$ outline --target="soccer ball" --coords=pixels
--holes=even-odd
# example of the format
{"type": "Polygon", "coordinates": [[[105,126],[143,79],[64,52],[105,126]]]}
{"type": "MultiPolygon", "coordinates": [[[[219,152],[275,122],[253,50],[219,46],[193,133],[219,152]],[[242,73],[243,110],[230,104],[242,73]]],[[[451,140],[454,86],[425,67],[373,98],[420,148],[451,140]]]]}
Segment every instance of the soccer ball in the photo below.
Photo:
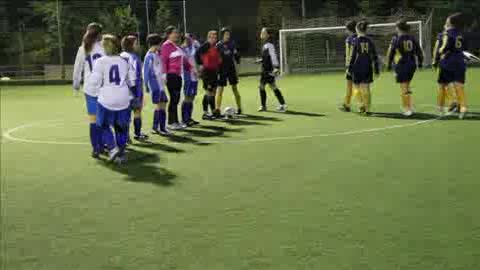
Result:
{"type": "Polygon", "coordinates": [[[226,109],[225,107],[224,113],[225,117],[230,119],[235,117],[234,116],[236,115],[236,111],[235,109],[231,107],[227,107],[226,109]]]}

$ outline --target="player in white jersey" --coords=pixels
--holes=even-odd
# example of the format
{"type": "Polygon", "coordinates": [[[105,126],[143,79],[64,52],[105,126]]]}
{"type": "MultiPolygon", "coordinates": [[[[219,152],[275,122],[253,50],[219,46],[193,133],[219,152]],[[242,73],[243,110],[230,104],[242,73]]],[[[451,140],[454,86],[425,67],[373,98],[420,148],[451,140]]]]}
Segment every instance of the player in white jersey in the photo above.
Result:
{"type": "Polygon", "coordinates": [[[86,85],[98,93],[97,124],[105,133],[110,132],[110,127],[113,126],[116,140],[108,141],[106,145],[115,145],[115,147],[109,149],[109,160],[118,163],[124,162],[124,153],[128,138],[128,129],[130,122],[130,114],[131,116],[130,103],[135,90],[136,76],[135,71],[125,59],[120,57],[121,47],[120,41],[114,35],[104,35],[102,42],[105,49],[105,56],[98,59],[95,64],[91,75],[86,85]]]}
{"type": "Polygon", "coordinates": [[[133,93],[133,98],[131,104],[131,108],[133,112],[134,139],[138,141],[144,141],[148,139],[147,135],[141,132],[142,128],[142,111],[144,102],[143,87],[142,65],[142,61],[140,57],[137,52],[139,51],[139,45],[137,37],[133,35],[128,35],[123,38],[121,43],[123,51],[121,54],[121,57],[127,60],[132,68],[134,69],[136,76],[136,89],[133,93]]]}
{"type": "Polygon", "coordinates": [[[76,57],[73,74],[73,89],[78,92],[80,90],[82,79],[84,84],[83,91],[85,95],[87,111],[89,118],[90,139],[93,150],[93,157],[97,159],[103,147],[102,138],[102,134],[96,124],[97,97],[98,95],[97,90],[90,88],[86,85],[91,75],[95,62],[101,57],[105,55],[104,50],[101,44],[102,30],[102,26],[97,23],[92,23],[88,25],[86,32],[83,37],[82,46],[79,47],[76,57]]]}

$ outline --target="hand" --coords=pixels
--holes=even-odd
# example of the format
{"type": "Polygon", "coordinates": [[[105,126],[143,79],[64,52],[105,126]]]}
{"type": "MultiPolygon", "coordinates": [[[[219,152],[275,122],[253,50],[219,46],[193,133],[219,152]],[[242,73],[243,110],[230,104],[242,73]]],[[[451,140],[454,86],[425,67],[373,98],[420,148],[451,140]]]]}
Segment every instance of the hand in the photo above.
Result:
{"type": "Polygon", "coordinates": [[[73,88],[75,91],[79,91],[80,89],[80,82],[76,81],[74,81],[73,84],[73,88]]]}
{"type": "Polygon", "coordinates": [[[131,103],[131,107],[133,110],[137,110],[141,109],[143,104],[142,105],[142,100],[138,97],[134,97],[136,98],[132,99],[131,103]]]}
{"type": "Polygon", "coordinates": [[[275,68],[272,73],[273,73],[274,76],[279,76],[281,74],[279,69],[277,68],[275,68]]]}
{"type": "Polygon", "coordinates": [[[167,74],[162,74],[161,79],[164,83],[167,81],[167,74]]]}

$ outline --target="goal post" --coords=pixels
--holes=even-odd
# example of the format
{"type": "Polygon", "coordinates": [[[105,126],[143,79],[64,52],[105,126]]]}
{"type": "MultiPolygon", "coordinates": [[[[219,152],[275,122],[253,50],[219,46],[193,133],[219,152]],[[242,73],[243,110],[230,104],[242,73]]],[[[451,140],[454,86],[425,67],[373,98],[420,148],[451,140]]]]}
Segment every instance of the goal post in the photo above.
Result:
{"type": "MultiPolygon", "coordinates": [[[[334,26],[332,27],[298,28],[292,29],[282,29],[279,31],[280,69],[282,74],[297,73],[310,73],[333,70],[340,70],[345,69],[345,40],[347,35],[345,26],[334,26]]],[[[368,35],[371,36],[377,48],[380,60],[384,62],[391,39],[395,32],[396,25],[393,21],[389,23],[379,23],[370,25],[368,35]]],[[[411,33],[415,35],[419,41],[420,46],[424,49],[425,54],[431,53],[426,51],[430,46],[424,46],[426,42],[430,42],[430,37],[426,36],[426,33],[423,20],[407,22],[411,27],[411,33]]]]}

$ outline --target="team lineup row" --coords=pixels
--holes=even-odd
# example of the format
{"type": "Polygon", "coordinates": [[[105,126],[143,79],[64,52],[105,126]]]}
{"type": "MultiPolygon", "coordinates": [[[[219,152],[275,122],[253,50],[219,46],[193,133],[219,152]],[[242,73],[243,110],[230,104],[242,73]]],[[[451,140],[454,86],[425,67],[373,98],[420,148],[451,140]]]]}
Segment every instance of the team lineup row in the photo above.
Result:
{"type": "MultiPolygon", "coordinates": [[[[462,33],[463,23],[463,14],[455,13],[447,18],[444,27],[444,31],[438,35],[434,50],[433,65],[438,74],[438,106],[441,114],[455,111],[459,112],[459,118],[463,118],[467,111],[467,107],[464,88],[466,70],[465,47],[462,33]]],[[[371,38],[367,36],[368,23],[364,21],[358,23],[351,21],[345,25],[349,35],[346,41],[347,87],[344,102],[341,108],[342,111],[351,112],[352,98],[355,96],[360,104],[360,112],[366,115],[370,114],[371,99],[370,86],[375,76],[380,76],[378,55],[374,43],[371,38]]],[[[406,20],[399,20],[396,24],[396,32],[391,41],[387,54],[387,70],[394,70],[397,82],[400,86],[401,94],[401,104],[404,116],[408,117],[413,114],[412,90],[411,92],[410,84],[418,67],[422,69],[424,58],[423,50],[414,35],[410,34],[410,27],[406,20]]]]}
{"type": "MultiPolygon", "coordinates": [[[[197,92],[199,78],[203,81],[205,92],[202,102],[204,120],[213,120],[224,117],[221,112],[223,91],[227,84],[231,85],[237,106],[236,112],[228,111],[229,114],[242,114],[241,97],[237,87],[238,77],[236,65],[240,63],[240,57],[234,41],[230,37],[230,30],[226,28],[220,30],[222,40],[218,41],[218,31],[209,31],[206,42],[201,45],[188,34],[182,38],[176,27],[170,26],[165,30],[165,40],[158,34],[150,34],[147,38],[148,51],[143,62],[138,54],[139,48],[137,37],[132,35],[126,36],[121,40],[114,35],[102,34],[102,25],[92,22],[87,28],[82,45],[78,50],[73,73],[73,86],[76,91],[80,89],[82,79],[90,123],[90,139],[93,150],[92,157],[97,158],[107,147],[110,161],[124,162],[125,147],[129,140],[130,119],[133,111],[134,140],[144,141],[149,137],[142,132],[142,110],[144,103],[144,90],[150,94],[154,106],[152,130],[155,134],[170,136],[172,131],[200,124],[192,118],[194,102],[197,92]],[[181,122],[178,115],[178,108],[181,98],[182,88],[184,93],[181,108],[181,122]]],[[[261,58],[258,62],[262,65],[262,73],[260,83],[261,111],[266,111],[267,94],[265,89],[267,85],[272,89],[279,102],[278,111],[284,112],[288,109],[282,94],[276,83],[276,77],[279,73],[279,64],[273,41],[274,32],[268,28],[264,28],[260,36],[264,43],[261,58]]]]}
{"type": "MultiPolygon", "coordinates": [[[[238,78],[236,65],[240,63],[240,57],[230,30],[224,27],[220,32],[220,42],[217,31],[209,31],[206,42],[201,45],[187,33],[183,38],[175,27],[169,26],[165,31],[165,40],[159,34],[150,34],[147,38],[148,50],[142,65],[137,37],[130,35],[121,39],[109,34],[103,35],[101,25],[92,22],[88,27],[75,61],[73,87],[79,91],[82,79],[90,123],[90,139],[93,150],[92,157],[97,158],[107,148],[110,160],[121,163],[125,160],[125,148],[129,140],[129,128],[133,111],[134,139],[141,141],[149,138],[142,131],[142,110],[144,103],[144,90],[150,94],[154,106],[152,130],[156,134],[169,137],[173,131],[200,124],[192,118],[199,78],[203,81],[205,92],[202,102],[204,120],[223,118],[221,110],[224,87],[231,85],[237,107],[236,114],[242,114],[241,97],[238,88],[238,78]],[[181,122],[178,115],[178,108],[181,98],[182,88],[181,122]]],[[[442,112],[448,110],[448,106],[458,111],[461,119],[467,111],[464,89],[466,66],[463,53],[462,14],[455,14],[446,19],[444,32],[439,34],[434,53],[434,67],[438,70],[439,78],[438,105],[442,112]]],[[[350,112],[353,97],[358,99],[361,114],[369,115],[371,104],[370,85],[380,73],[378,56],[373,40],[367,35],[368,24],[365,20],[358,23],[350,21],[346,26],[349,36],[346,40],[347,89],[342,111],[350,112]]],[[[406,21],[400,19],[397,23],[397,32],[392,39],[387,56],[387,69],[395,71],[397,81],[400,85],[403,114],[408,117],[414,113],[410,84],[417,69],[423,67],[423,51],[415,37],[409,33],[410,27],[406,21]]],[[[266,111],[267,85],[272,89],[279,103],[278,111],[283,112],[287,111],[286,101],[276,83],[276,78],[279,74],[279,62],[273,41],[275,32],[269,28],[263,28],[260,37],[263,42],[262,57],[258,61],[262,67],[259,89],[261,105],[259,111],[266,111]]]]}

